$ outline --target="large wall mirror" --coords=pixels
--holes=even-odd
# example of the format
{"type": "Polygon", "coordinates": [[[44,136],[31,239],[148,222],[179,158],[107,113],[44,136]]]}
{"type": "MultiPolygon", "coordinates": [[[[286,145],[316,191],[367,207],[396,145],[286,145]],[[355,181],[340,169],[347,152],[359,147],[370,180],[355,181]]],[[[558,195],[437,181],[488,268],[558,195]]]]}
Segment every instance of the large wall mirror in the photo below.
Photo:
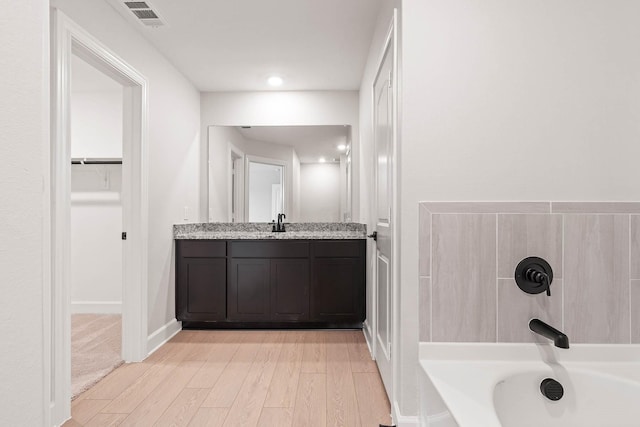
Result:
{"type": "Polygon", "coordinates": [[[352,208],[351,127],[343,125],[329,126],[209,126],[208,131],[208,206],[209,222],[270,222],[276,220],[278,213],[285,213],[288,222],[350,222],[352,208]]]}

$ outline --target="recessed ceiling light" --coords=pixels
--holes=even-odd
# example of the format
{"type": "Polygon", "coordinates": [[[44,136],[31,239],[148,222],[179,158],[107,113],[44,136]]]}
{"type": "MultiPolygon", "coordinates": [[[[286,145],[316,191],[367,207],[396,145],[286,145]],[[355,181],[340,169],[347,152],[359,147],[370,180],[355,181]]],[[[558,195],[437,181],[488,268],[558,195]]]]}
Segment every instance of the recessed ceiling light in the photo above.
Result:
{"type": "Polygon", "coordinates": [[[337,145],[339,146],[337,147],[339,151],[345,151],[347,147],[345,144],[339,144],[341,145],[337,145]]]}
{"type": "Polygon", "coordinates": [[[320,157],[318,161],[320,162],[318,163],[325,163],[326,161],[327,160],[323,157],[320,157]]]}
{"type": "Polygon", "coordinates": [[[277,76],[271,76],[267,79],[267,83],[271,86],[275,87],[280,86],[283,84],[283,80],[281,77],[277,76]]]}

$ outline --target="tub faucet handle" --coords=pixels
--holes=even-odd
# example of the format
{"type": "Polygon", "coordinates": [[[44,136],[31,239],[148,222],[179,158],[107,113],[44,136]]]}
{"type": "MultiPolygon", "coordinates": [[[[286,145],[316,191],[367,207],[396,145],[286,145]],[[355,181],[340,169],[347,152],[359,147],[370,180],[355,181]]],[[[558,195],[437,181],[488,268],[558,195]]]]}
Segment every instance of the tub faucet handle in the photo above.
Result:
{"type": "Polygon", "coordinates": [[[537,257],[527,257],[518,264],[515,270],[515,279],[516,283],[521,290],[530,294],[538,294],[546,291],[546,296],[551,296],[550,287],[553,280],[553,271],[548,262],[541,258],[537,257]]]}

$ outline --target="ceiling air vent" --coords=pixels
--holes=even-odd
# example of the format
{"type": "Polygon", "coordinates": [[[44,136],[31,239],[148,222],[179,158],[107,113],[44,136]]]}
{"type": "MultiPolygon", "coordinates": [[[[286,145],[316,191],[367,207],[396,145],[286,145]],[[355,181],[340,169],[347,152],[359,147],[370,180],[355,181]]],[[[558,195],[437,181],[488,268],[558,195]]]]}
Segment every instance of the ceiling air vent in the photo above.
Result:
{"type": "Polygon", "coordinates": [[[161,20],[157,13],[152,8],[147,2],[141,1],[127,1],[123,3],[138,19],[142,23],[146,25],[156,27],[165,25],[161,20]]]}
{"type": "Polygon", "coordinates": [[[130,9],[150,9],[150,8],[146,2],[125,2],[125,5],[130,9]]]}
{"type": "Polygon", "coordinates": [[[148,9],[141,10],[137,9],[132,11],[139,19],[158,19],[158,17],[153,10],[148,9]]]}

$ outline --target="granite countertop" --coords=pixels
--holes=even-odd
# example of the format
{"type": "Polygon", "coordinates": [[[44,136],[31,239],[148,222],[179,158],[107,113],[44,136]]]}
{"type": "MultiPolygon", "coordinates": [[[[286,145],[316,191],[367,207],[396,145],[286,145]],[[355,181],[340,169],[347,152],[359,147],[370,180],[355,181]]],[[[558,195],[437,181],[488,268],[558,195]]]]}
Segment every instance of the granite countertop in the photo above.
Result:
{"type": "Polygon", "coordinates": [[[238,239],[255,240],[294,239],[308,240],[323,239],[366,239],[366,225],[357,223],[285,223],[286,232],[272,232],[272,223],[195,223],[193,224],[178,224],[173,227],[174,240],[195,240],[212,239],[231,240],[238,239]]]}

